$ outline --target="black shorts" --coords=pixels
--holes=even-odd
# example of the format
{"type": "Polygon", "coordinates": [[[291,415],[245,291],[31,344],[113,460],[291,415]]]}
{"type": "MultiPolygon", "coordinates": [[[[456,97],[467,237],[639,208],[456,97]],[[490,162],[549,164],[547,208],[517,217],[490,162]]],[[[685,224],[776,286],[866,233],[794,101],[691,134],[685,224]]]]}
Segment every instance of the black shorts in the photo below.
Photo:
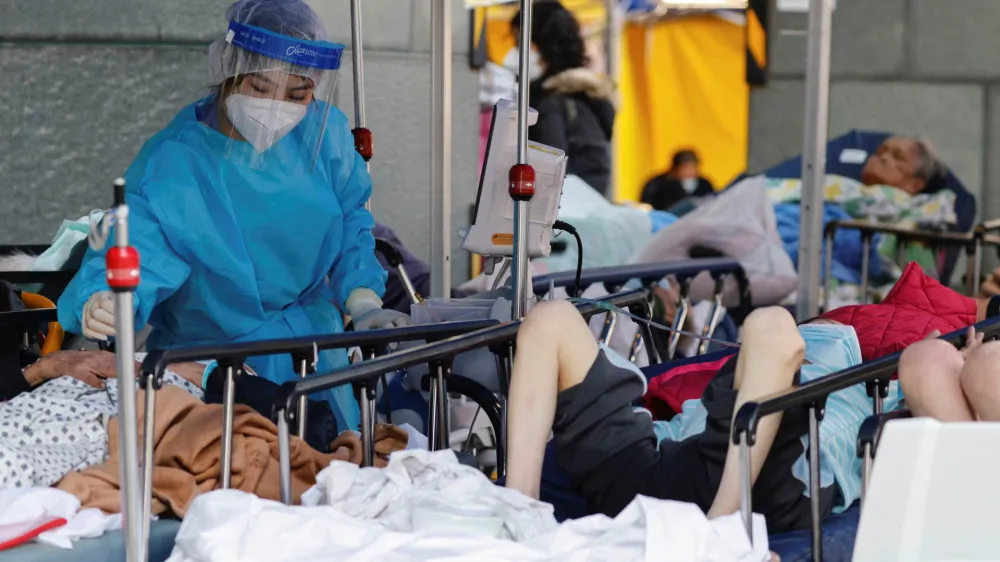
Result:
{"type": "MultiPolygon", "coordinates": [[[[634,370],[614,365],[602,350],[583,382],[559,394],[554,429],[558,465],[566,472],[594,512],[615,516],[638,495],[694,503],[707,513],[712,504],[720,484],[730,439],[731,423],[737,392],[733,389],[736,355],[722,367],[705,390],[702,400],[707,413],[705,432],[680,442],[662,441],[658,449],[650,415],[633,409],[633,403],[643,393],[643,384],[634,370]]],[[[784,413],[777,436],[753,490],[753,511],[765,516],[770,534],[809,526],[810,506],[804,484],[792,475],[793,465],[804,451],[801,437],[808,433],[808,413],[803,409],[784,413]]],[[[836,486],[821,489],[821,515],[827,517],[836,499],[836,486]]]]}

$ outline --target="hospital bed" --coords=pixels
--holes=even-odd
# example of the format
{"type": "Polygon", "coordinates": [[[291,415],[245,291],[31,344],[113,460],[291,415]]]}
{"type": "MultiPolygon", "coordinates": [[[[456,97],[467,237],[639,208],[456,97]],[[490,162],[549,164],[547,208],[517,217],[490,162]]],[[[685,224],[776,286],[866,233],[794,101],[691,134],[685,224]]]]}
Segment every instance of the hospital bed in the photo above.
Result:
{"type": "MultiPolygon", "coordinates": [[[[1000,239],[990,234],[1000,229],[1000,220],[990,220],[975,224],[976,199],[950,170],[943,184],[929,188],[925,193],[932,193],[947,190],[955,194],[955,211],[957,222],[946,230],[917,230],[861,221],[833,221],[827,224],[824,230],[826,249],[826,272],[830,271],[830,257],[833,238],[838,230],[860,230],[863,244],[861,282],[863,295],[867,294],[868,278],[868,262],[872,240],[877,233],[897,236],[903,251],[908,244],[919,243],[930,247],[937,256],[938,280],[945,285],[950,285],[960,255],[964,251],[968,259],[965,281],[966,293],[973,297],[978,291],[981,276],[982,246],[998,246],[1000,239]]],[[[826,173],[859,180],[867,155],[872,153],[892,134],[881,132],[854,130],[827,142],[826,173]]],[[[799,155],[764,171],[763,175],[772,178],[802,178],[802,159],[799,155]]],[[[824,282],[829,296],[829,276],[824,282]]]]}
{"type": "MultiPolygon", "coordinates": [[[[868,155],[876,151],[881,144],[893,134],[889,133],[860,130],[853,130],[827,142],[826,173],[860,180],[862,170],[868,155]]],[[[950,190],[956,195],[955,208],[957,223],[949,230],[953,232],[968,232],[973,229],[976,213],[976,199],[950,170],[944,184],[930,188],[924,192],[931,193],[943,190],[950,190]]],[[[802,157],[798,156],[783,162],[764,171],[763,175],[772,178],[801,178],[802,170],[802,157]]],[[[958,249],[948,249],[941,261],[940,275],[945,285],[950,279],[959,255],[958,249]]]]}
{"type": "MultiPolygon", "coordinates": [[[[475,328],[481,328],[468,336],[481,343],[483,334],[494,334],[499,330],[504,336],[489,338],[489,343],[502,343],[516,336],[518,322],[499,325],[495,322],[487,322],[491,327],[482,329],[484,323],[465,323],[461,326],[433,325],[335,335],[326,339],[304,338],[292,340],[257,342],[233,346],[196,348],[151,352],[144,361],[142,370],[147,384],[155,385],[170,363],[214,358],[222,364],[235,365],[247,356],[290,353],[306,362],[316,346],[325,345],[331,347],[348,345],[373,346],[406,339],[432,339],[462,332],[475,328]]],[[[308,395],[310,387],[322,386],[334,378],[333,386],[350,383],[371,383],[384,373],[424,362],[434,362],[434,358],[424,361],[427,351],[443,344],[449,345],[461,335],[449,339],[366,361],[330,375],[321,375],[283,386],[277,399],[280,448],[284,468],[288,468],[288,441],[292,425],[297,425],[296,413],[286,407],[289,403],[298,411],[299,398],[308,395]],[[360,370],[365,373],[377,372],[370,376],[347,376],[360,370]],[[388,361],[393,367],[386,370],[379,370],[388,361]]],[[[74,550],[68,551],[37,545],[30,545],[8,551],[9,560],[28,560],[27,555],[35,556],[31,560],[54,562],[73,560],[82,552],[101,552],[103,557],[95,557],[94,560],[113,562],[124,560],[120,532],[115,532],[96,539],[85,539],[75,543],[74,550]]],[[[177,522],[158,520],[150,524],[150,561],[161,562],[169,554],[177,528],[177,522]]],[[[643,304],[647,295],[642,291],[630,291],[601,299],[609,306],[626,308],[643,304]]],[[[591,316],[606,310],[596,303],[586,303],[579,306],[582,315],[591,316]]],[[[442,361],[437,371],[440,376],[452,377],[442,361]]],[[[290,488],[283,487],[284,498],[290,499],[290,488]]],[[[283,486],[287,483],[283,472],[283,486]]],[[[454,348],[457,354],[464,350],[454,348]]]]}
{"type": "MultiPolygon", "coordinates": [[[[670,277],[686,288],[690,279],[702,272],[710,273],[717,280],[715,303],[709,319],[701,331],[702,343],[695,352],[700,355],[709,351],[710,339],[717,339],[716,328],[726,325],[733,341],[737,329],[721,305],[721,286],[727,275],[734,278],[740,291],[739,315],[744,317],[750,305],[750,291],[746,276],[738,261],[727,258],[708,258],[668,262],[585,269],[578,272],[570,271],[537,276],[532,279],[532,290],[539,299],[547,298],[554,289],[565,289],[568,295],[581,294],[593,285],[600,285],[611,295],[627,287],[643,287],[648,293],[663,279],[670,277]]],[[[419,415],[423,427],[429,427],[425,394],[430,391],[430,380],[425,376],[419,388],[408,388],[401,376],[390,380],[379,400],[378,409],[388,413],[395,407],[419,415]]],[[[640,322],[627,350],[627,357],[634,362],[640,358],[642,350],[646,349],[651,364],[656,364],[677,349],[679,334],[675,331],[665,337],[640,322]]],[[[492,422],[495,436],[499,436],[499,423],[501,405],[492,392],[481,384],[470,385],[471,379],[453,375],[449,389],[473,400],[492,422]]],[[[618,326],[618,314],[605,314],[599,338],[604,343],[609,343],[618,326]]],[[[685,316],[692,306],[685,292],[681,297],[672,328],[679,331],[684,324],[685,316]]],[[[647,302],[634,305],[632,313],[645,318],[651,318],[651,311],[647,302]]]]}
{"type": "MultiPolygon", "coordinates": [[[[873,400],[874,421],[866,421],[859,433],[864,461],[862,475],[862,499],[842,514],[831,516],[821,524],[818,518],[820,509],[818,493],[811,498],[813,519],[811,529],[781,534],[771,537],[771,549],[779,554],[783,561],[821,560],[834,562],[850,560],[864,496],[880,425],[885,420],[905,415],[901,413],[883,414],[881,401],[886,395],[889,381],[896,371],[901,353],[896,353],[770,396],[755,402],[746,403],[733,418],[733,443],[740,447],[741,483],[741,513],[745,521],[749,520],[752,509],[748,483],[750,458],[749,447],[753,442],[759,420],[766,416],[798,408],[807,408],[810,414],[809,443],[818,443],[821,436],[819,429],[827,399],[832,393],[865,383],[873,400]]],[[[975,325],[976,330],[985,334],[985,340],[1000,337],[1000,316],[994,316],[975,325]]],[[[817,448],[809,448],[809,476],[811,489],[819,489],[820,468],[817,448]]],[[[964,345],[966,328],[940,337],[960,347],[964,345]]]]}
{"type": "MultiPolygon", "coordinates": [[[[168,363],[207,359],[216,359],[224,368],[229,367],[234,378],[238,373],[237,367],[249,356],[291,353],[299,364],[310,363],[318,350],[349,347],[376,348],[411,339],[433,340],[465,333],[496,325],[495,321],[452,323],[448,325],[415,326],[393,330],[378,330],[337,334],[324,337],[266,341],[228,346],[217,346],[150,352],[144,361],[142,372],[147,388],[160,388],[168,363]]],[[[85,539],[75,542],[72,551],[39,544],[29,544],[6,551],[0,551],[0,562],[29,560],[34,561],[57,562],[76,560],[117,562],[124,559],[121,531],[114,531],[95,539],[85,539]]],[[[169,556],[178,527],[179,521],[162,518],[150,523],[150,562],[161,562],[169,556]]],[[[0,314],[0,327],[13,322],[30,327],[55,318],[55,309],[16,313],[0,314]]],[[[366,431],[366,458],[370,464],[374,444],[371,439],[372,433],[366,431]]],[[[224,405],[232,420],[232,402],[224,405]]],[[[224,441],[223,447],[231,451],[231,438],[224,441]]],[[[146,419],[154,419],[150,411],[146,419]]],[[[224,456],[227,465],[230,457],[224,456]]],[[[152,391],[146,396],[155,396],[152,391]]]]}
{"type": "MultiPolygon", "coordinates": [[[[385,373],[423,364],[431,364],[439,382],[450,377],[452,360],[460,354],[479,348],[489,348],[507,363],[506,372],[511,369],[513,342],[516,338],[521,321],[514,321],[481,330],[462,336],[457,336],[369,360],[334,372],[283,384],[275,400],[275,409],[278,419],[280,462],[282,469],[282,495],[286,502],[290,500],[289,453],[287,445],[290,425],[296,421],[295,412],[301,399],[315,393],[338,386],[371,381],[385,373]]],[[[608,311],[609,307],[617,309],[628,309],[646,304],[646,293],[642,290],[632,290],[577,304],[577,308],[583,317],[588,319],[593,316],[608,311]]],[[[438,392],[431,404],[431,409],[436,412],[444,412],[447,408],[447,392],[438,392]]],[[[430,440],[431,450],[441,449],[445,441],[432,435],[430,440]]],[[[437,435],[443,437],[443,424],[437,424],[437,435]]]]}

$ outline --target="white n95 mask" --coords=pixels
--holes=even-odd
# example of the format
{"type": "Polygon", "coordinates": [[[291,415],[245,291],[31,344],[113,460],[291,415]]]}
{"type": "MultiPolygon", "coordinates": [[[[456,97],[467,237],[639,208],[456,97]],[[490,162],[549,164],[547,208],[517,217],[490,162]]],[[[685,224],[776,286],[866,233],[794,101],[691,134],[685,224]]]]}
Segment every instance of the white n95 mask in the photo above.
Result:
{"type": "Polygon", "coordinates": [[[681,185],[684,191],[689,195],[693,193],[697,188],[699,184],[698,178],[686,178],[681,180],[681,185]]]}
{"type": "Polygon", "coordinates": [[[266,151],[300,123],[305,117],[308,107],[302,104],[253,97],[242,94],[232,94],[226,98],[226,108],[227,116],[238,131],[254,148],[259,153],[266,151]]]}
{"type": "Polygon", "coordinates": [[[532,49],[529,53],[529,80],[533,81],[543,77],[544,72],[540,63],[540,56],[538,52],[532,49]]]}
{"type": "MultiPolygon", "coordinates": [[[[540,56],[538,52],[533,49],[529,51],[528,74],[529,81],[533,81],[542,77],[544,73],[540,63],[540,56]]],[[[514,47],[508,52],[503,61],[502,66],[511,71],[516,75],[519,72],[520,56],[518,48],[514,47]]]]}

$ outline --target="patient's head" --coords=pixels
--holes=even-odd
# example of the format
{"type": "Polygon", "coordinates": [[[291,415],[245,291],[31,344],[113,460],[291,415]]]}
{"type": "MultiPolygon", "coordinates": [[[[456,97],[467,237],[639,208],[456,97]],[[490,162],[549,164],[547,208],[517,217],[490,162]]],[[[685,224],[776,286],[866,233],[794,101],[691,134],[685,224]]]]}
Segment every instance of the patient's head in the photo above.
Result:
{"type": "Polygon", "coordinates": [[[869,157],[862,171],[861,179],[867,185],[885,185],[895,187],[914,195],[920,193],[928,186],[943,180],[947,173],[947,169],[930,142],[922,138],[895,136],[887,139],[874,154],[869,157]]]}

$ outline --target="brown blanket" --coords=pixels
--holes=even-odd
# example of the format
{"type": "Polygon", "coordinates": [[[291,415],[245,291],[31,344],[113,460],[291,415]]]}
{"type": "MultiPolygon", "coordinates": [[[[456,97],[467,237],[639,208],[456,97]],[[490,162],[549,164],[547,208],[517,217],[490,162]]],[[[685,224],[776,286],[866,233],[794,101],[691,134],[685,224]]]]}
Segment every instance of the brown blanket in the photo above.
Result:
{"type": "MultiPolygon", "coordinates": [[[[221,480],[222,406],[205,404],[179,388],[168,386],[157,392],[154,431],[154,463],[152,512],[156,514],[171,513],[182,518],[196,495],[218,488],[221,480]]],[[[231,487],[267,499],[280,500],[277,426],[245,405],[235,407],[231,487]]],[[[82,508],[95,507],[109,513],[120,513],[118,418],[113,418],[108,425],[109,461],[68,475],[56,486],[80,498],[82,508]]],[[[316,475],[334,459],[360,463],[362,451],[357,435],[345,431],[331,445],[332,454],[322,454],[293,435],[290,446],[293,501],[297,504],[302,493],[315,483],[316,475]]],[[[385,466],[384,455],[406,447],[407,433],[394,426],[378,425],[376,432],[377,465],[385,466]]],[[[144,392],[140,391],[138,396],[140,444],[142,439],[144,392]]]]}

